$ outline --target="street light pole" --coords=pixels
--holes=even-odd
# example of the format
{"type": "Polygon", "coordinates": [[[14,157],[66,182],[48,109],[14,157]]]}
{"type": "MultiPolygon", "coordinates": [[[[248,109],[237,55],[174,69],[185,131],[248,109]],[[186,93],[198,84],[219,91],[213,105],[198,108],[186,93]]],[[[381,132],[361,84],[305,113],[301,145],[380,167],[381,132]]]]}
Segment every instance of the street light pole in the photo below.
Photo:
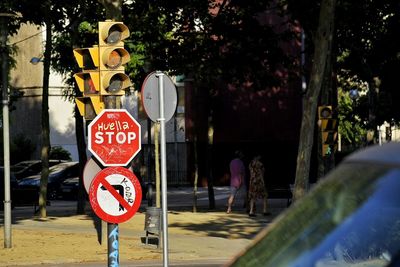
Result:
{"type": "Polygon", "coordinates": [[[7,28],[7,23],[9,18],[14,16],[13,14],[5,13],[0,13],[0,27],[1,31],[0,42],[1,53],[2,69],[2,87],[3,123],[2,121],[3,130],[4,172],[4,248],[12,248],[11,235],[11,201],[10,178],[10,169],[9,126],[9,116],[8,83],[8,60],[7,37],[8,33],[7,28]]]}

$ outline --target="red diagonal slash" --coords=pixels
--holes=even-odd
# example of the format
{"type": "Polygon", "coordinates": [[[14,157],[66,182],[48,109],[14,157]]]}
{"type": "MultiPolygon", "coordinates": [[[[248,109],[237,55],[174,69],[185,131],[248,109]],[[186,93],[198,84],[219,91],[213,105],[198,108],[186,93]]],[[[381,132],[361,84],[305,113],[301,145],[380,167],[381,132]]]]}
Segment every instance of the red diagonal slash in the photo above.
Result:
{"type": "Polygon", "coordinates": [[[115,189],[106,179],[105,177],[104,179],[102,179],[101,183],[116,199],[126,210],[129,210],[131,207],[128,203],[115,189]]]}

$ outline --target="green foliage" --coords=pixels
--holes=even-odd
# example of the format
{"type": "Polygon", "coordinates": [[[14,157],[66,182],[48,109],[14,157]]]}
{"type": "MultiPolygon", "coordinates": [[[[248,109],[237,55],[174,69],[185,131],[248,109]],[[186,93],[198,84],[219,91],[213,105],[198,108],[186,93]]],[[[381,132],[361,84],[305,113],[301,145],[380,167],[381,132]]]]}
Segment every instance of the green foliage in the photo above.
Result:
{"type": "Polygon", "coordinates": [[[261,13],[272,1],[252,1],[251,3],[231,2],[218,3],[199,1],[145,1],[140,0],[124,6],[124,21],[131,30],[131,36],[128,42],[128,46],[133,55],[131,62],[128,69],[135,84],[141,83],[144,77],[149,71],[160,70],[166,71],[173,75],[181,74],[192,77],[200,84],[206,84],[210,90],[217,90],[214,85],[222,81],[240,86],[247,82],[251,82],[254,88],[263,89],[270,85],[280,84],[281,79],[273,74],[275,70],[284,66],[289,68],[294,61],[287,55],[283,53],[279,43],[287,33],[294,34],[289,29],[277,34],[268,23],[259,23],[262,19],[261,13]],[[210,8],[214,10],[210,14],[210,8]]]}
{"type": "Polygon", "coordinates": [[[400,59],[398,56],[400,52],[400,41],[398,37],[398,30],[400,26],[400,11],[396,2],[387,0],[383,1],[357,0],[359,1],[341,1],[338,11],[337,22],[337,47],[339,54],[346,54],[346,57],[337,62],[337,69],[345,69],[349,71],[349,75],[356,75],[362,80],[369,83],[371,99],[363,98],[365,109],[360,111],[360,116],[368,116],[368,106],[373,116],[371,122],[370,128],[374,129],[385,121],[400,120],[400,112],[397,111],[398,101],[400,95],[397,91],[397,78],[399,74],[400,59]]]}
{"type": "Polygon", "coordinates": [[[360,116],[359,110],[362,109],[363,101],[367,93],[367,89],[364,83],[356,76],[349,77],[347,71],[343,71],[339,73],[337,78],[338,82],[338,108],[337,106],[339,124],[338,129],[341,136],[341,140],[344,151],[349,150],[354,150],[366,144],[367,122],[367,118],[360,116]],[[359,96],[352,99],[350,96],[350,90],[357,90],[359,96]]]}
{"type": "Polygon", "coordinates": [[[49,156],[50,159],[64,160],[68,160],[68,161],[72,160],[70,152],[66,150],[60,146],[54,146],[53,148],[52,146],[49,156]]]}
{"type": "MultiPolygon", "coordinates": [[[[400,97],[400,92],[397,88],[400,71],[400,40],[397,35],[400,27],[400,10],[397,2],[390,0],[375,1],[369,0],[337,0],[333,54],[334,59],[332,69],[337,73],[339,90],[338,94],[340,126],[343,141],[350,147],[358,147],[366,143],[365,138],[367,129],[374,131],[377,126],[385,122],[400,122],[400,109],[398,109],[400,97]],[[353,101],[348,97],[349,90],[358,87],[361,95],[357,100],[353,101]],[[362,92],[360,86],[367,83],[368,87],[362,92]]],[[[306,55],[312,54],[315,29],[318,24],[318,16],[320,1],[306,0],[307,1],[281,0],[280,4],[287,4],[293,19],[298,20],[306,35],[306,55]]]]}
{"type": "MultiPolygon", "coordinates": [[[[281,77],[274,74],[275,70],[284,68],[289,69],[297,64],[295,60],[281,50],[281,44],[295,34],[290,27],[282,27],[283,31],[277,33],[263,17],[261,11],[271,7],[279,13],[283,12],[279,6],[270,7],[273,1],[230,2],[184,1],[125,1],[122,7],[123,21],[131,31],[131,36],[126,42],[126,47],[132,57],[126,69],[137,90],[150,71],[161,70],[173,75],[178,74],[194,77],[196,82],[208,85],[209,90],[217,90],[215,84],[222,81],[239,86],[249,82],[257,89],[264,89],[269,86],[281,84],[281,77]]],[[[71,50],[76,47],[87,47],[97,44],[97,22],[105,19],[103,6],[94,0],[52,1],[38,2],[23,0],[18,2],[6,0],[11,9],[22,14],[21,22],[29,21],[39,25],[44,23],[44,17],[51,18],[54,30],[52,61],[52,68],[65,76],[65,82],[71,86],[64,94],[74,97],[74,84],[72,76],[78,70],[71,50]]],[[[283,15],[281,21],[286,20],[283,15]]]]}
{"type": "MultiPolygon", "coordinates": [[[[239,87],[249,83],[254,89],[262,89],[282,83],[282,78],[275,74],[277,69],[287,69],[290,78],[298,79],[299,62],[296,55],[292,56],[282,50],[289,40],[298,40],[298,32],[294,29],[300,24],[306,35],[306,61],[313,51],[313,37],[318,21],[320,1],[270,0],[254,1],[181,1],[177,0],[159,1],[138,0],[136,1],[124,1],[122,8],[123,20],[130,30],[131,34],[125,44],[132,57],[126,69],[137,90],[139,89],[144,78],[150,71],[163,70],[173,75],[182,74],[195,78],[196,82],[211,90],[219,90],[218,84],[229,83],[239,87]],[[276,31],[265,18],[263,10],[279,15],[273,18],[281,22],[281,31],[276,31]]],[[[367,94],[361,94],[355,103],[349,102],[348,91],[356,84],[360,85],[361,81],[370,83],[376,79],[381,81],[377,97],[373,100],[376,123],[400,119],[400,111],[397,107],[400,93],[396,88],[400,67],[400,40],[397,35],[400,24],[400,10],[396,1],[344,0],[337,3],[335,44],[333,50],[337,59],[333,67],[339,75],[339,111],[342,135],[349,145],[356,146],[361,144],[368,119],[370,104],[367,94]]],[[[54,48],[52,54],[52,68],[65,76],[70,88],[64,92],[67,97],[73,98],[75,93],[72,75],[79,70],[73,58],[72,49],[78,47],[88,47],[98,43],[97,22],[105,19],[104,7],[96,0],[51,1],[38,2],[26,0],[17,1],[5,0],[0,5],[0,10],[18,12],[23,15],[10,23],[10,33],[15,32],[19,23],[30,21],[39,25],[43,24],[45,17],[51,17],[54,28],[54,48]]]]}

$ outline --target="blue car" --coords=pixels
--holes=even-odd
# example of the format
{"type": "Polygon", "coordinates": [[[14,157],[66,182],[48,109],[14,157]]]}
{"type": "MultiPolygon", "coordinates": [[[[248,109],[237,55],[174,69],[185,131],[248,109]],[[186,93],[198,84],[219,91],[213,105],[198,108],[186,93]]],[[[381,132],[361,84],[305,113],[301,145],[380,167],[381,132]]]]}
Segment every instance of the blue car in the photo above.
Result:
{"type": "Polygon", "coordinates": [[[389,267],[400,266],[400,143],[393,142],[382,146],[374,146],[355,153],[348,157],[321,181],[302,199],[295,203],[259,234],[248,248],[233,259],[225,266],[246,267],[322,267],[345,266],[358,267],[385,266],[389,267]]]}
{"type": "MultiPolygon", "coordinates": [[[[63,181],[70,178],[75,177],[79,177],[79,162],[64,162],[53,166],[49,168],[48,184],[47,191],[47,195],[48,199],[55,199],[60,197],[61,193],[60,188],[63,181]]],[[[20,180],[18,184],[19,188],[35,188],[39,193],[41,174],[39,174],[27,177],[20,180]]]]}

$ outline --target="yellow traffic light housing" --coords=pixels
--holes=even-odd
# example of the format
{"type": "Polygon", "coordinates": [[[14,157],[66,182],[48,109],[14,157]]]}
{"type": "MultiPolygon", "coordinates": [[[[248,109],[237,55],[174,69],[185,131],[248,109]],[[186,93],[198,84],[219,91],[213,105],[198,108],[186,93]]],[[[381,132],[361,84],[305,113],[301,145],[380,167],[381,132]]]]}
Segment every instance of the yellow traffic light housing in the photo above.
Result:
{"type": "Polygon", "coordinates": [[[336,151],[337,144],[337,120],[333,118],[333,111],[332,106],[318,106],[318,116],[321,133],[322,156],[328,156],[336,151]]]}
{"type": "Polygon", "coordinates": [[[99,95],[92,95],[94,96],[86,97],[76,97],[75,100],[76,103],[79,111],[81,115],[82,116],[87,120],[93,120],[96,116],[96,115],[100,113],[104,108],[105,107],[104,102],[101,101],[101,96],[99,95]]]}
{"type": "Polygon", "coordinates": [[[99,50],[98,46],[94,46],[90,48],[77,48],[73,50],[74,56],[79,67],[84,70],[93,70],[98,68],[99,66],[99,50]]]}
{"type": "Polygon", "coordinates": [[[333,114],[332,106],[319,106],[318,109],[318,115],[319,119],[325,119],[332,118],[333,114]]]}
{"type": "Polygon", "coordinates": [[[321,119],[321,130],[324,131],[336,131],[337,127],[337,120],[335,119],[321,119]]]}
{"type": "Polygon", "coordinates": [[[87,71],[89,72],[84,72],[76,73],[74,76],[76,82],[79,89],[83,94],[84,96],[88,95],[99,94],[100,88],[100,75],[98,71],[87,71]]]}
{"type": "Polygon", "coordinates": [[[104,109],[104,104],[101,97],[100,92],[100,83],[99,58],[99,46],[94,46],[89,48],[78,48],[73,50],[74,56],[78,65],[82,70],[82,72],[76,73],[74,76],[77,85],[80,91],[83,95],[83,97],[76,97],[75,99],[78,109],[80,113],[85,119],[90,120],[92,119],[104,109]]]}
{"type": "Polygon", "coordinates": [[[128,28],[123,22],[105,21],[103,22],[99,22],[99,45],[102,46],[112,45],[119,46],[123,46],[123,40],[124,40],[129,37],[130,33],[128,28]]]}
{"type": "Polygon", "coordinates": [[[122,70],[123,72],[124,68],[123,65],[129,62],[130,60],[130,56],[128,52],[125,49],[121,48],[103,48],[105,49],[101,49],[100,71],[101,70],[112,70],[116,71],[117,70],[122,70]]]}
{"type": "Polygon", "coordinates": [[[99,60],[100,82],[100,91],[101,95],[124,95],[124,89],[128,88],[132,84],[129,78],[129,76],[124,73],[124,65],[130,61],[130,55],[124,48],[124,40],[130,35],[128,27],[121,22],[106,21],[104,22],[99,22],[99,60]]]}

